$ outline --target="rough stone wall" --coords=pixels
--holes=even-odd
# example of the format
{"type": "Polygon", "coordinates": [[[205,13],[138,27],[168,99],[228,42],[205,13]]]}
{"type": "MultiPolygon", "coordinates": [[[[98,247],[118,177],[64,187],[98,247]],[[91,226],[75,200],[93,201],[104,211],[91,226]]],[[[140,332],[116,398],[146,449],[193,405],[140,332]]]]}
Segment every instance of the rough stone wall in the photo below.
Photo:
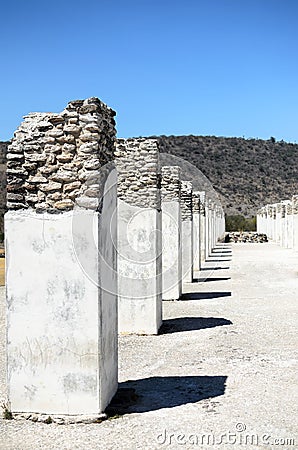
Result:
{"type": "Polygon", "coordinates": [[[39,212],[50,212],[54,213],[73,209],[75,205],[91,209],[98,210],[101,191],[100,175],[98,169],[113,160],[116,130],[114,118],[115,112],[95,97],[84,100],[71,101],[61,113],[32,113],[28,115],[16,131],[7,155],[7,208],[11,210],[23,208],[32,208],[39,212]]]}
{"type": "Polygon", "coordinates": [[[162,174],[161,183],[161,195],[162,201],[173,201],[180,202],[181,184],[180,178],[181,170],[179,166],[163,166],[161,170],[161,176],[162,174]]]}
{"type": "Polygon", "coordinates": [[[277,203],[276,208],[276,213],[281,213],[282,212],[282,208],[283,204],[281,203],[277,203]]]}
{"type": "Polygon", "coordinates": [[[292,203],[293,202],[289,201],[286,206],[286,214],[288,215],[292,215],[293,212],[292,203]]]}
{"type": "Polygon", "coordinates": [[[193,213],[198,214],[200,214],[200,192],[198,191],[194,191],[192,194],[192,203],[193,213]]]}
{"type": "Polygon", "coordinates": [[[276,216],[277,208],[275,204],[272,208],[272,215],[273,219],[276,219],[276,216]]]}
{"type": "Polygon", "coordinates": [[[181,181],[181,217],[182,221],[192,221],[192,217],[193,213],[192,208],[192,183],[188,181],[181,181]]]}
{"type": "Polygon", "coordinates": [[[153,139],[139,138],[134,139],[117,139],[115,155],[115,162],[118,174],[118,198],[132,205],[144,208],[154,208],[160,210],[161,205],[160,196],[161,178],[160,169],[158,141],[153,139]]]}
{"type": "Polygon", "coordinates": [[[207,192],[203,191],[198,192],[200,193],[200,214],[203,216],[205,216],[206,213],[205,208],[206,197],[206,193],[207,192]]]}
{"type": "Polygon", "coordinates": [[[297,213],[298,215],[298,195],[294,195],[292,198],[292,213],[296,215],[297,213]]]}

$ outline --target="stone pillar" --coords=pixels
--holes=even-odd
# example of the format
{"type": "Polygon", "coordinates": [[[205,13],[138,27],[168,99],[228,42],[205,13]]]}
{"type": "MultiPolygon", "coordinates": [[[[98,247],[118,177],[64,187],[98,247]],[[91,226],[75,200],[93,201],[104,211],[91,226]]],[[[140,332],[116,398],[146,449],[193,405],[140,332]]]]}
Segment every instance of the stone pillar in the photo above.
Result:
{"type": "Polygon", "coordinates": [[[292,203],[293,223],[293,247],[294,251],[298,251],[298,195],[294,195],[292,198],[292,203]]]}
{"type": "Polygon", "coordinates": [[[277,239],[277,204],[273,204],[275,205],[272,205],[272,239],[275,243],[277,239]]]}
{"type": "Polygon", "coordinates": [[[17,131],[8,152],[7,213],[5,217],[7,304],[7,357],[8,389],[12,412],[25,412],[74,415],[81,414],[96,415],[105,409],[117,389],[117,302],[116,251],[113,245],[116,238],[116,224],[115,220],[117,176],[112,164],[115,138],[114,112],[95,97],[82,101],[72,101],[61,114],[37,113],[28,115],[17,131]]]}
{"type": "Polygon", "coordinates": [[[282,215],[282,209],[283,205],[281,202],[276,204],[276,214],[275,219],[276,217],[276,232],[275,239],[276,243],[281,244],[282,225],[282,219],[281,221],[282,215]]]}
{"type": "Polygon", "coordinates": [[[293,214],[292,201],[288,201],[287,205],[286,206],[286,240],[285,244],[286,248],[293,248],[293,214]]]}
{"type": "Polygon", "coordinates": [[[180,167],[176,166],[163,166],[162,171],[161,193],[162,199],[162,282],[163,294],[162,296],[164,300],[178,300],[182,293],[182,258],[181,235],[181,223],[180,200],[180,167]]]}
{"type": "Polygon", "coordinates": [[[271,205],[267,205],[266,207],[267,213],[267,235],[268,239],[272,240],[272,224],[273,220],[272,218],[273,210],[271,205]]]}
{"type": "Polygon", "coordinates": [[[206,195],[204,191],[200,191],[200,236],[201,234],[200,242],[201,254],[201,258],[200,267],[206,260],[206,223],[205,202],[205,197],[206,195]]]}
{"type": "Polygon", "coordinates": [[[213,245],[213,211],[214,205],[211,199],[209,199],[208,202],[208,228],[207,243],[208,255],[209,257],[212,253],[213,245]]]}
{"type": "Polygon", "coordinates": [[[266,208],[267,207],[263,207],[261,211],[261,222],[262,220],[261,231],[259,232],[266,234],[267,236],[268,222],[268,212],[266,208]]]}
{"type": "Polygon", "coordinates": [[[143,334],[157,334],[162,322],[162,262],[161,247],[162,243],[161,230],[161,215],[159,151],[157,140],[140,138],[141,139],[121,139],[117,141],[116,157],[115,161],[118,173],[118,258],[119,294],[118,311],[120,332],[143,334]]]}
{"type": "Polygon", "coordinates": [[[280,212],[280,240],[279,242],[281,247],[286,247],[286,234],[287,230],[286,225],[286,204],[284,201],[281,205],[280,212]]]}
{"type": "Polygon", "coordinates": [[[192,196],[192,183],[188,181],[181,181],[181,208],[182,230],[182,280],[185,282],[192,282],[193,278],[193,227],[192,196]]]}
{"type": "Polygon", "coordinates": [[[200,271],[201,267],[201,231],[200,200],[200,191],[195,191],[192,196],[193,212],[193,271],[200,271]]]}

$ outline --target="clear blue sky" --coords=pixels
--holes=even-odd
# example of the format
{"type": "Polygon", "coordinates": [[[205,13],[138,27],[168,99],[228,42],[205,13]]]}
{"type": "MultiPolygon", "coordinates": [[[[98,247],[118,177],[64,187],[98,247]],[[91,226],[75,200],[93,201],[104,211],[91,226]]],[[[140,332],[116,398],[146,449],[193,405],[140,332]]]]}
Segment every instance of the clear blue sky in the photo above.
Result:
{"type": "Polygon", "coordinates": [[[54,0],[11,0],[1,2],[0,46],[1,50],[0,85],[1,94],[0,115],[0,140],[9,140],[25,114],[31,111],[61,111],[69,100],[96,96],[117,111],[117,128],[119,137],[182,134],[257,137],[267,139],[271,136],[291,142],[298,141],[298,0],[90,0],[86,1],[54,0]]]}

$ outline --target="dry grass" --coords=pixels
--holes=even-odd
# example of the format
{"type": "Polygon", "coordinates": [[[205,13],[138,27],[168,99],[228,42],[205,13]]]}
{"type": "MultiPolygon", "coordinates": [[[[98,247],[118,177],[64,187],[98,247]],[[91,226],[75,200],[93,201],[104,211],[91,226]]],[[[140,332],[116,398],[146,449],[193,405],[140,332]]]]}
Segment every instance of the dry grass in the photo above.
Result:
{"type": "Polygon", "coordinates": [[[4,258],[0,258],[0,286],[4,286],[5,284],[5,260],[4,258]]]}

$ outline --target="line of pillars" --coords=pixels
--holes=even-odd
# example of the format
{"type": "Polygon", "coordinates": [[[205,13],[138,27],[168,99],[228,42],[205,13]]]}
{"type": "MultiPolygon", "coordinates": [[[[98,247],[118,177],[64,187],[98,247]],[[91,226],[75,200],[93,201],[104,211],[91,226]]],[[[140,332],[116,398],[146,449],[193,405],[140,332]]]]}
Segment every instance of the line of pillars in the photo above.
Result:
{"type": "Polygon", "coordinates": [[[20,203],[8,203],[8,211],[5,217],[7,328],[7,370],[8,398],[13,412],[27,412],[70,415],[83,414],[95,415],[104,411],[117,389],[118,371],[117,333],[157,334],[162,323],[162,300],[177,300],[181,297],[183,282],[191,282],[225,231],[225,222],[222,206],[204,191],[194,191],[190,181],[181,179],[181,169],[177,166],[160,167],[158,141],[153,139],[116,139],[112,112],[96,98],[70,103],[61,114],[29,115],[17,131],[9,149],[10,167],[7,172],[9,190],[17,189],[17,194],[11,194],[10,199],[20,203]]]}
{"type": "Polygon", "coordinates": [[[257,232],[266,234],[268,238],[279,245],[284,248],[289,248],[298,251],[298,195],[294,195],[292,199],[286,200],[273,204],[269,204],[261,208],[257,214],[257,232]]]}

